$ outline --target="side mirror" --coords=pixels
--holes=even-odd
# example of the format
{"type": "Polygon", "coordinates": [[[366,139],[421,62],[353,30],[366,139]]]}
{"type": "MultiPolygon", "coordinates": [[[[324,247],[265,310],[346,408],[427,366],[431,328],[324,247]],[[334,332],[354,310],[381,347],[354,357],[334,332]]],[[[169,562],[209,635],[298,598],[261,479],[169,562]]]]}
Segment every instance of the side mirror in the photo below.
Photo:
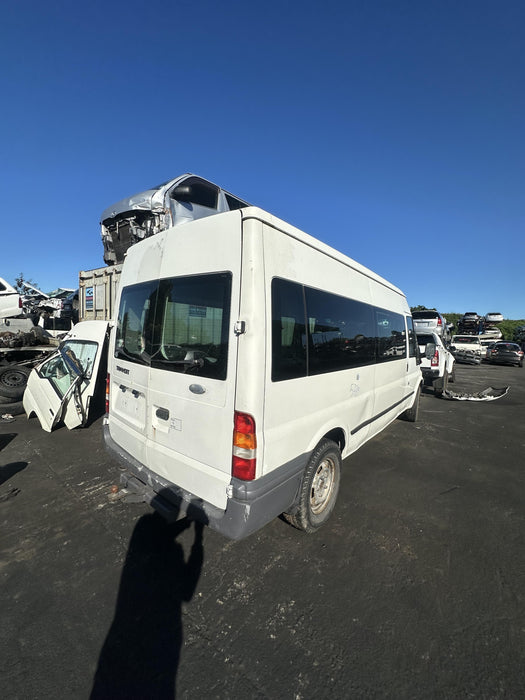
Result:
{"type": "Polygon", "coordinates": [[[170,198],[183,202],[190,202],[192,195],[192,189],[191,185],[185,184],[180,184],[172,190],[169,194],[170,198]]]}
{"type": "Polygon", "coordinates": [[[456,351],[456,347],[453,345],[452,345],[449,347],[450,351],[454,352],[456,351]]]}

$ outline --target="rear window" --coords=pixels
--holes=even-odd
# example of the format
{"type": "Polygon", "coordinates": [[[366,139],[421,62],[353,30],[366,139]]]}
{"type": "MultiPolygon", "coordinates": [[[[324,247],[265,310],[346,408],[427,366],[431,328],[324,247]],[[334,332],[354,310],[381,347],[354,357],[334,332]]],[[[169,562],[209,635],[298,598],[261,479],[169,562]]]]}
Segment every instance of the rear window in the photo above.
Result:
{"type": "Polygon", "coordinates": [[[231,273],[219,273],[163,279],[125,287],[122,293],[117,324],[115,352],[115,357],[160,369],[222,380],[226,379],[228,348],[231,287],[231,273]]]}
{"type": "Polygon", "coordinates": [[[435,319],[439,318],[439,313],[435,311],[414,311],[416,312],[412,312],[412,317],[414,320],[429,319],[435,319]]]}

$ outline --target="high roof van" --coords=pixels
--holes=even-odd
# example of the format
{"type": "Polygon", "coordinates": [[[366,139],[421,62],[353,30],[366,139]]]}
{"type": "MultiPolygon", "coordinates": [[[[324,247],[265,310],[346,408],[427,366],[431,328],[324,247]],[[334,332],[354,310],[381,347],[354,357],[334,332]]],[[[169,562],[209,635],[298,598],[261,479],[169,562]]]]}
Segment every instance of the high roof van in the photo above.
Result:
{"type": "Polygon", "coordinates": [[[168,518],[187,514],[233,539],[243,538],[280,514],[300,530],[311,532],[320,527],[333,511],[341,477],[342,461],[398,417],[413,421],[417,418],[421,380],[418,349],[407,299],[399,289],[363,266],[303,232],[257,208],[249,207],[175,226],[130,247],[123,264],[115,323],[111,331],[107,389],[106,444],[127,468],[125,482],[168,518]]]}

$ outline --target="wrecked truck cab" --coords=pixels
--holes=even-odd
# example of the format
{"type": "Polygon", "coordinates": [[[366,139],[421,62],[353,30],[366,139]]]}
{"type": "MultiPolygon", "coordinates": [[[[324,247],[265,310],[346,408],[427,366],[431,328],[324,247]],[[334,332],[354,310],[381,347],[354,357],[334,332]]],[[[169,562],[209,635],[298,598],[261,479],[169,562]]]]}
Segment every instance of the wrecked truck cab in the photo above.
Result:
{"type": "Polygon", "coordinates": [[[96,388],[105,377],[105,366],[107,358],[107,343],[108,321],[86,321],[76,325],[61,344],[57,352],[33,369],[29,377],[23,398],[23,406],[28,418],[36,414],[43,429],[50,433],[62,420],[68,429],[86,425],[96,388]]]}
{"type": "Polygon", "coordinates": [[[109,265],[122,263],[128,248],[143,239],[177,225],[219,213],[250,206],[248,202],[240,199],[205,179],[190,173],[186,173],[174,179],[120,201],[104,210],[101,219],[101,235],[104,248],[104,262],[109,265]]]}

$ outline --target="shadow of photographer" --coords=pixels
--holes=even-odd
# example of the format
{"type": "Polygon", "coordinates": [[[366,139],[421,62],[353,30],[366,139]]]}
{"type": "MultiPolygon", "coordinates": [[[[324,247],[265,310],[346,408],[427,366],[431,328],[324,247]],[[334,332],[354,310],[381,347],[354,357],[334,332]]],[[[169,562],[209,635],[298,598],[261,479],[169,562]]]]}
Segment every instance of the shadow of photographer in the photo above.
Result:
{"type": "Polygon", "coordinates": [[[122,573],[114,618],[101,651],[91,693],[90,700],[125,698],[129,700],[141,698],[175,698],[175,684],[183,635],[181,612],[182,603],[191,600],[200,575],[203,561],[202,524],[185,518],[169,524],[156,512],[141,517],[136,525],[131,538],[122,573]],[[194,538],[187,561],[182,546],[176,538],[188,528],[194,529],[194,538]]]}

